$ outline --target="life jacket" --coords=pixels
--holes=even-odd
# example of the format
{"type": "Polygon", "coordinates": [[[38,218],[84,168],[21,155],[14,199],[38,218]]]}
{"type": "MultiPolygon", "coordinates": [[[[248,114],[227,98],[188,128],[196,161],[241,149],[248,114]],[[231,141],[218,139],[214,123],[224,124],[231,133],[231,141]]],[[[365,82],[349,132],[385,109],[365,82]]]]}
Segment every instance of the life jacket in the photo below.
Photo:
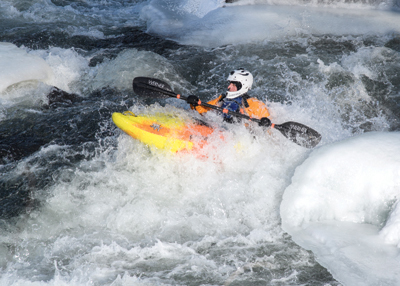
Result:
{"type": "MultiPolygon", "coordinates": [[[[263,117],[269,117],[270,115],[269,111],[265,104],[261,101],[255,98],[250,98],[246,93],[245,95],[232,99],[227,99],[220,95],[219,97],[207,102],[209,104],[219,106],[227,109],[231,111],[238,112],[245,114],[253,118],[259,119],[263,117]]],[[[212,109],[202,106],[196,106],[196,109],[192,105],[191,108],[196,110],[201,114],[207,112],[212,109]]]]}
{"type": "MultiPolygon", "coordinates": [[[[222,100],[222,103],[220,107],[229,111],[236,112],[240,112],[241,107],[243,103],[243,101],[242,97],[237,97],[233,99],[226,99],[222,100]]],[[[231,123],[232,122],[233,122],[233,116],[225,113],[223,113],[224,120],[231,123]]]]}

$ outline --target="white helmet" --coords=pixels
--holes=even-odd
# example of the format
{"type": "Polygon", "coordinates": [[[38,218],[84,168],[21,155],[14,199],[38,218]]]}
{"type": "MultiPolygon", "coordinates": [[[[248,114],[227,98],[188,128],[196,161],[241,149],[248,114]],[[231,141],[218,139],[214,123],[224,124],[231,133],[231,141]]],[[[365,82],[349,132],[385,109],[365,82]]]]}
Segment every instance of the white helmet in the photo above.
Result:
{"type": "Polygon", "coordinates": [[[238,90],[233,92],[227,91],[226,96],[226,98],[231,99],[238,97],[244,94],[249,90],[250,90],[253,83],[253,78],[252,74],[248,71],[242,68],[240,68],[237,70],[231,71],[227,79],[230,82],[236,82],[240,83],[238,90]]]}

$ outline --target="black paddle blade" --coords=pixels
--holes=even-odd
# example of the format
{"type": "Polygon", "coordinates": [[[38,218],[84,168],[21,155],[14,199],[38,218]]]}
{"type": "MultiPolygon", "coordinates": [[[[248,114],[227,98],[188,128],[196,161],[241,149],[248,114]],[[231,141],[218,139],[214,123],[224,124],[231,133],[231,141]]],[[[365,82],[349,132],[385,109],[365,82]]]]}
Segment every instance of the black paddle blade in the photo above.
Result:
{"type": "Polygon", "coordinates": [[[320,141],[322,137],[317,131],[300,123],[294,122],[287,122],[280,125],[275,124],[274,128],[278,130],[286,137],[293,142],[303,147],[312,148],[316,146],[320,141]]]}
{"type": "Polygon", "coordinates": [[[146,96],[159,98],[163,98],[172,96],[176,95],[173,92],[171,87],[165,82],[161,80],[153,78],[143,77],[136,77],[135,79],[134,77],[132,84],[134,92],[138,95],[142,96],[146,96]]]}

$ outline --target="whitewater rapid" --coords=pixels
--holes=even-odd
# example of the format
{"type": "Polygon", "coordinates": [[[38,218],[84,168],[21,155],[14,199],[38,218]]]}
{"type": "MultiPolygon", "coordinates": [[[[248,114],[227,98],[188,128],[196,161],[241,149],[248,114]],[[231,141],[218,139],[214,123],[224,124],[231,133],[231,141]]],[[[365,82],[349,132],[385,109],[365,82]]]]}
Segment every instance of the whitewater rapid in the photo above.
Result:
{"type": "MultiPolygon", "coordinates": [[[[14,214],[2,214],[0,244],[0,285],[243,285],[251,283],[305,285],[398,285],[400,281],[399,263],[400,231],[400,187],[399,82],[400,58],[398,44],[400,18],[396,1],[347,2],[285,1],[285,5],[269,1],[238,1],[231,4],[215,0],[133,1],[37,1],[31,4],[24,1],[12,0],[1,3],[2,39],[0,46],[0,109],[2,165],[2,209],[14,214]],[[118,130],[111,121],[112,112],[130,110],[135,113],[173,112],[178,116],[198,116],[185,102],[175,99],[140,98],[131,91],[132,79],[137,76],[155,77],[170,83],[175,91],[209,100],[225,90],[228,71],[242,66],[251,70],[256,80],[251,93],[267,103],[273,123],[295,121],[308,125],[322,134],[322,141],[315,149],[309,150],[292,143],[276,130],[266,130],[254,125],[251,132],[241,124],[225,126],[225,142],[210,137],[217,149],[208,150],[212,156],[201,159],[188,155],[172,156],[144,146],[118,130]],[[75,95],[80,100],[49,105],[48,93],[54,87],[75,95]],[[132,37],[147,30],[147,38],[132,37]],[[20,28],[17,37],[8,26],[20,28]]],[[[210,113],[201,118],[218,127],[223,123],[218,115],[210,113]]]]}

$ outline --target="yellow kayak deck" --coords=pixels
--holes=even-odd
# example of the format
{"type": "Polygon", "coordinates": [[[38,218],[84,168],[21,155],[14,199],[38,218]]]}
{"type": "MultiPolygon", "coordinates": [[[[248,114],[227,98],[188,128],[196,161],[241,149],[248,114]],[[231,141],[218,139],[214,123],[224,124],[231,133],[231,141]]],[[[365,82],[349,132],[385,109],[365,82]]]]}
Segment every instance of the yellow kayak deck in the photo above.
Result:
{"type": "Polygon", "coordinates": [[[196,122],[188,122],[170,114],[160,113],[152,115],[135,115],[132,111],[128,111],[121,113],[112,113],[112,119],[116,126],[132,137],[140,141],[149,146],[153,146],[159,149],[167,150],[174,153],[180,151],[194,151],[202,148],[207,142],[207,137],[213,133],[214,129],[206,125],[200,124],[196,122]]]}

